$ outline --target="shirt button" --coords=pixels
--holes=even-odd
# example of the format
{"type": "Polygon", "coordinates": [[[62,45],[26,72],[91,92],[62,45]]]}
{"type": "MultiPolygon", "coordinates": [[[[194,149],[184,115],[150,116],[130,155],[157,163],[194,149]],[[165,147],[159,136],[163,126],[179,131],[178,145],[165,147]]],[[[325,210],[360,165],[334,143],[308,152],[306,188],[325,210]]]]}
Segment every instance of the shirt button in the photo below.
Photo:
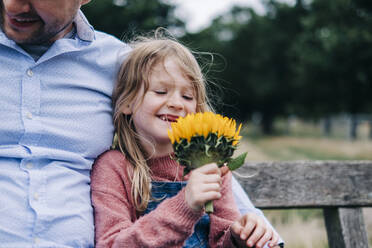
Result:
{"type": "Polygon", "coordinates": [[[32,113],[31,112],[27,112],[26,117],[31,120],[33,117],[32,113]]]}
{"type": "Polygon", "coordinates": [[[34,239],[34,243],[37,244],[41,243],[40,242],[40,239],[36,237],[34,239]]]}
{"type": "Polygon", "coordinates": [[[30,77],[34,76],[33,75],[33,71],[30,69],[27,70],[27,75],[30,77]]]}
{"type": "Polygon", "coordinates": [[[38,193],[34,193],[34,198],[37,202],[39,199],[39,194],[38,193]]]}
{"type": "Polygon", "coordinates": [[[33,164],[31,163],[27,163],[26,167],[29,169],[32,169],[33,168],[33,164]]]}

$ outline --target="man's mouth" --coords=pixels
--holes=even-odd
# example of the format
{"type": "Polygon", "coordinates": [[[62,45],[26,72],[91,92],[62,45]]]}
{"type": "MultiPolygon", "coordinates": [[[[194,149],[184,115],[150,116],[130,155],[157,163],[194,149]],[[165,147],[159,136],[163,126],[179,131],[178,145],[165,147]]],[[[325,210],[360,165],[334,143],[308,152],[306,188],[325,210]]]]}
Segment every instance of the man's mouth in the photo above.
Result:
{"type": "Polygon", "coordinates": [[[164,114],[166,115],[159,115],[158,117],[162,120],[168,122],[176,122],[179,117],[180,116],[170,115],[164,114]]]}
{"type": "Polygon", "coordinates": [[[12,17],[8,16],[8,19],[11,24],[12,25],[18,28],[26,28],[30,26],[31,26],[39,21],[40,21],[40,19],[35,17],[29,18],[31,17],[25,18],[27,17],[12,17]]]}

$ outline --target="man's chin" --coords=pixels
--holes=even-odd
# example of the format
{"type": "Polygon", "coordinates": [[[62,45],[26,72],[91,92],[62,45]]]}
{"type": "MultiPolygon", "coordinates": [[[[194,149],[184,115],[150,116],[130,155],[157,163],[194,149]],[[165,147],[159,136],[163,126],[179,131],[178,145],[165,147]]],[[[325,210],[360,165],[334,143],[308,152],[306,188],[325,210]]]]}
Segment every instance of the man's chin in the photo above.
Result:
{"type": "Polygon", "coordinates": [[[8,39],[13,40],[15,43],[20,44],[26,44],[32,41],[28,36],[21,35],[9,30],[2,28],[3,32],[4,32],[8,39]]]}
{"type": "Polygon", "coordinates": [[[48,37],[51,35],[47,35],[41,27],[36,27],[30,28],[27,30],[22,30],[14,28],[12,28],[6,21],[3,23],[1,23],[1,29],[7,37],[8,39],[12,40],[16,43],[22,45],[35,45],[47,43],[50,38],[48,37]]]}
{"type": "Polygon", "coordinates": [[[5,28],[1,27],[6,36],[11,40],[12,40],[16,43],[22,45],[35,45],[42,44],[46,43],[48,39],[43,38],[41,35],[35,33],[31,33],[27,34],[28,33],[23,33],[12,30],[8,30],[5,28]]]}

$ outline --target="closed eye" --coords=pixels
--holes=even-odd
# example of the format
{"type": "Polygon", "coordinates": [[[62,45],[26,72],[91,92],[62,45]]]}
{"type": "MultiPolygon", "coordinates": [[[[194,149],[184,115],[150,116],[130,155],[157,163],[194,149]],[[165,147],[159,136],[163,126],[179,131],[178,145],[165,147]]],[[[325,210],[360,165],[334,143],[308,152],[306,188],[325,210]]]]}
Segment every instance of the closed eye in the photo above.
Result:
{"type": "Polygon", "coordinates": [[[190,101],[194,99],[194,97],[193,96],[185,95],[182,97],[187,100],[191,100],[190,101]]]}
{"type": "Polygon", "coordinates": [[[157,91],[153,91],[157,94],[162,95],[167,94],[167,92],[162,90],[155,90],[157,91]]]}

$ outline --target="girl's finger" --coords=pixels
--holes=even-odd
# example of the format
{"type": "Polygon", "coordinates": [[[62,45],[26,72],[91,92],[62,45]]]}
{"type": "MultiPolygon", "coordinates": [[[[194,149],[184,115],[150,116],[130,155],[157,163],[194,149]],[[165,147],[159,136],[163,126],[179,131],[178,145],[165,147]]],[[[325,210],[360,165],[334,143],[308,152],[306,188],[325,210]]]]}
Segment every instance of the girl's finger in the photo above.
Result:
{"type": "Polygon", "coordinates": [[[246,240],[251,234],[254,229],[255,225],[255,223],[251,221],[249,221],[245,223],[242,223],[243,225],[244,226],[242,231],[241,232],[240,237],[242,240],[246,240]]]}
{"type": "Polygon", "coordinates": [[[278,244],[279,240],[279,235],[274,231],[273,230],[273,235],[271,236],[273,236],[269,244],[270,247],[273,247],[278,244]]]}
{"type": "Polygon", "coordinates": [[[209,201],[217,200],[222,197],[220,192],[213,191],[209,191],[207,192],[203,192],[200,196],[201,203],[205,203],[204,204],[209,201]]]}
{"type": "Polygon", "coordinates": [[[230,226],[231,230],[235,237],[239,238],[240,236],[241,231],[243,230],[243,226],[241,225],[239,221],[235,221],[231,226],[231,228],[230,226]]]}
{"type": "Polygon", "coordinates": [[[203,175],[203,179],[202,177],[201,180],[203,183],[216,183],[220,184],[222,183],[222,179],[220,175],[214,174],[206,174],[208,175],[203,175]]]}
{"type": "Polygon", "coordinates": [[[207,192],[212,191],[219,192],[221,191],[221,187],[219,183],[207,183],[209,184],[204,184],[201,186],[200,187],[200,191],[203,192],[207,192]]]}
{"type": "Polygon", "coordinates": [[[240,235],[243,229],[243,227],[239,221],[236,221],[230,226],[230,230],[231,234],[238,246],[238,247],[242,247],[245,246],[245,243],[242,239],[241,241],[240,235]]]}
{"type": "Polygon", "coordinates": [[[272,239],[273,233],[271,229],[267,231],[266,231],[262,237],[260,238],[256,244],[256,247],[259,248],[263,247],[268,241],[272,239]]]}
{"type": "Polygon", "coordinates": [[[188,173],[188,174],[184,176],[184,180],[187,180],[185,181],[189,180],[190,176],[191,173],[188,173]]]}
{"type": "Polygon", "coordinates": [[[210,163],[212,164],[207,164],[202,166],[202,167],[197,168],[198,172],[205,174],[219,174],[220,176],[221,172],[218,167],[216,163],[210,163]]]}
{"type": "Polygon", "coordinates": [[[225,165],[221,167],[220,166],[221,176],[223,176],[227,173],[229,172],[229,168],[225,165]]]}
{"type": "Polygon", "coordinates": [[[256,227],[252,233],[249,237],[247,241],[247,245],[250,247],[254,246],[260,238],[264,235],[265,231],[265,229],[259,226],[256,226],[256,227]]]}

